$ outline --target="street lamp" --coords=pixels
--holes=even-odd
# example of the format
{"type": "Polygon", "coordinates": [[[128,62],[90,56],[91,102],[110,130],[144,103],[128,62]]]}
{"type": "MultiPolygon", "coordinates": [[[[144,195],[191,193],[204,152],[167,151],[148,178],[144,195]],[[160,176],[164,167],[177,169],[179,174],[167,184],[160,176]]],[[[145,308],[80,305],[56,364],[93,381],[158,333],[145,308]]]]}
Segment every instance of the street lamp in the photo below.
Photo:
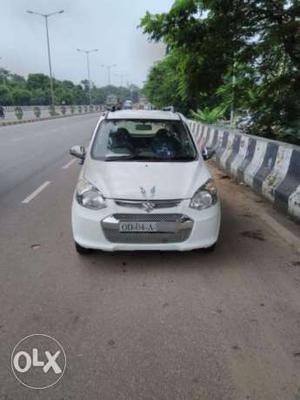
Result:
{"type": "Polygon", "coordinates": [[[235,74],[236,66],[235,60],[234,59],[232,70],[232,98],[231,105],[230,118],[230,122],[231,128],[235,128],[235,94],[236,78],[235,74]]]}
{"type": "Polygon", "coordinates": [[[64,10],[61,10],[46,14],[41,13],[32,11],[30,10],[25,11],[30,14],[32,14],[44,17],[45,19],[46,33],[47,39],[48,59],[49,66],[50,80],[50,81],[51,103],[54,108],[55,103],[54,98],[53,79],[52,71],[51,58],[50,43],[49,38],[48,19],[50,17],[57,14],[61,14],[64,13],[64,10]]]}
{"type": "Polygon", "coordinates": [[[120,87],[121,87],[123,86],[124,78],[130,76],[127,74],[120,74],[116,73],[115,76],[118,76],[120,79],[120,87]]]}
{"type": "Polygon", "coordinates": [[[90,71],[89,54],[93,52],[98,52],[98,49],[87,50],[79,49],[78,47],[77,51],[80,52],[85,53],[87,58],[87,65],[88,77],[89,95],[89,103],[90,107],[92,103],[91,94],[91,84],[90,71]]]}
{"type": "Polygon", "coordinates": [[[116,64],[106,65],[108,64],[104,64],[100,66],[107,69],[108,77],[108,85],[111,85],[111,69],[114,67],[116,67],[116,64]]]}

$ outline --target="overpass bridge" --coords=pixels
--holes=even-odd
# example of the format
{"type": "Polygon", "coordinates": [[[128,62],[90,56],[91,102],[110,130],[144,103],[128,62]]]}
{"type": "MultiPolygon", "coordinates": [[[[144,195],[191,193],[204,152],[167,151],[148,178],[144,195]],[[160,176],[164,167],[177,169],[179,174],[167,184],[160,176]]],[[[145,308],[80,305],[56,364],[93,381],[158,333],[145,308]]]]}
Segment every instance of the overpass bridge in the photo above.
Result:
{"type": "Polygon", "coordinates": [[[87,144],[97,120],[97,114],[3,127],[0,128],[0,334],[0,399],[128,399],[275,400],[300,400],[300,242],[299,225],[273,208],[272,204],[240,182],[236,182],[228,171],[217,168],[215,163],[209,163],[221,195],[223,217],[220,241],[214,253],[197,251],[182,253],[94,253],[84,259],[75,254],[70,227],[70,211],[72,196],[80,168],[77,162],[68,156],[70,146],[78,143],[87,144]],[[67,371],[58,385],[42,392],[26,389],[16,381],[10,369],[10,352],[20,339],[32,333],[43,333],[53,336],[63,344],[67,358],[67,371]]]}

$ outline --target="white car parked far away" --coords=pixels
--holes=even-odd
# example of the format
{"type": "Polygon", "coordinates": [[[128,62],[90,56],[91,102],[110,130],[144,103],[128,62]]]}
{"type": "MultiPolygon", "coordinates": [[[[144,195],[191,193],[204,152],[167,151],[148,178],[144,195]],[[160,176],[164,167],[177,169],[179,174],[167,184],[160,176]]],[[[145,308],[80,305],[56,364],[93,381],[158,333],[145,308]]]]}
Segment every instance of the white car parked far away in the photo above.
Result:
{"type": "Polygon", "coordinates": [[[176,112],[125,110],[107,113],[100,118],[93,135],[88,150],[81,146],[73,146],[69,153],[82,160],[83,165],[74,195],[72,210],[72,227],[76,248],[79,253],[85,253],[93,249],[112,251],[121,250],[177,250],[181,251],[199,248],[213,248],[218,239],[220,224],[220,206],[216,189],[201,153],[197,148],[184,117],[176,112]]]}

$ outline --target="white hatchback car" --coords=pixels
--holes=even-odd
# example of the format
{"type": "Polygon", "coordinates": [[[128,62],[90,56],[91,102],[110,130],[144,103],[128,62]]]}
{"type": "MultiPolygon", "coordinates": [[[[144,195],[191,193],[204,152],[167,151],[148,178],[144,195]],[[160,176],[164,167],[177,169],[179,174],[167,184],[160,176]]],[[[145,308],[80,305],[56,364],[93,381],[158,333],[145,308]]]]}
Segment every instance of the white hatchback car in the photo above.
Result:
{"type": "Polygon", "coordinates": [[[93,135],[88,150],[81,146],[73,146],[69,153],[81,159],[83,164],[74,196],[72,210],[72,225],[74,239],[77,251],[82,254],[94,249],[110,251],[123,250],[177,250],[182,251],[200,248],[213,248],[218,239],[220,224],[220,205],[215,187],[202,155],[197,148],[184,117],[177,112],[125,110],[107,113],[100,118],[93,135]]]}

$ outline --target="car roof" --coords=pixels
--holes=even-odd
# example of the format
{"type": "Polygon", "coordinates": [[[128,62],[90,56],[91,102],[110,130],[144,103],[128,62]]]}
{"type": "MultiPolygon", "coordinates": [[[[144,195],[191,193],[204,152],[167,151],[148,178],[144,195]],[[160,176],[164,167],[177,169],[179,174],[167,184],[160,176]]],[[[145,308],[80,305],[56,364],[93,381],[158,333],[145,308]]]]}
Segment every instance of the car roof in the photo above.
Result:
{"type": "Polygon", "coordinates": [[[180,118],[179,114],[167,111],[153,110],[120,110],[122,111],[109,112],[106,117],[106,119],[134,119],[157,120],[175,120],[179,122],[180,118]]]}

